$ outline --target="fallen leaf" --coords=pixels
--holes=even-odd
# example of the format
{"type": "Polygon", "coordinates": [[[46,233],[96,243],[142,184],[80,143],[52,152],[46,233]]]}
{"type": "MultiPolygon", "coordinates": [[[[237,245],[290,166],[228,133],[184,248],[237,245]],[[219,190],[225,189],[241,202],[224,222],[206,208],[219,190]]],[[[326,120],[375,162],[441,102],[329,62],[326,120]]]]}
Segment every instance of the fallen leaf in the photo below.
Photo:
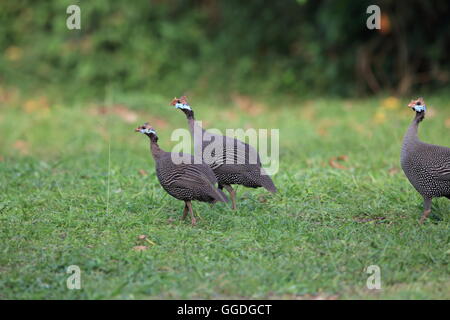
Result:
{"type": "Polygon", "coordinates": [[[5,55],[8,60],[12,61],[16,61],[21,59],[23,50],[19,47],[15,46],[9,46],[5,51],[5,55]]]}
{"type": "Polygon", "coordinates": [[[171,217],[167,219],[168,223],[172,224],[173,223],[177,220],[171,217]]]}
{"type": "Polygon", "coordinates": [[[400,102],[398,98],[394,97],[388,97],[382,101],[381,106],[382,108],[390,110],[398,109],[400,106],[400,102]]]}
{"type": "Polygon", "coordinates": [[[121,104],[114,104],[116,105],[104,106],[91,106],[87,111],[92,115],[97,115],[95,116],[104,115],[114,115],[118,117],[122,120],[127,123],[135,123],[139,119],[144,119],[148,121],[151,125],[158,129],[163,129],[168,127],[168,122],[161,118],[152,116],[145,112],[132,110],[126,106],[121,104]]]}
{"type": "Polygon", "coordinates": [[[13,144],[13,148],[19,151],[20,153],[24,155],[29,154],[29,145],[26,141],[22,140],[18,140],[13,144]]]}
{"type": "Polygon", "coordinates": [[[235,121],[237,119],[237,115],[233,112],[229,111],[227,111],[219,113],[221,114],[221,118],[223,118],[231,121],[235,121]]]}
{"type": "MultiPolygon", "coordinates": [[[[6,106],[7,104],[7,103],[17,101],[19,100],[19,90],[16,88],[11,88],[5,89],[7,88],[0,87],[0,102],[3,103],[2,107],[6,106]]],[[[14,105],[14,103],[10,103],[12,104],[8,104],[10,106],[14,105]]]]}
{"type": "Polygon", "coordinates": [[[105,115],[112,114],[117,116],[127,123],[133,123],[137,121],[138,117],[137,113],[131,110],[124,105],[120,104],[115,104],[117,105],[107,106],[103,106],[93,109],[90,110],[91,114],[100,115],[105,115]]]}
{"type": "Polygon", "coordinates": [[[447,118],[445,121],[445,126],[448,128],[450,128],[450,118],[447,118]]]}
{"type": "Polygon", "coordinates": [[[300,117],[305,120],[312,121],[316,118],[316,110],[313,103],[309,102],[306,102],[305,104],[304,102],[302,108],[299,108],[298,115],[300,117]]]}
{"type": "Polygon", "coordinates": [[[41,112],[43,111],[46,112],[49,110],[49,104],[47,98],[42,96],[34,99],[31,99],[27,100],[24,104],[24,109],[26,113],[41,112]]]}
{"type": "Polygon", "coordinates": [[[376,112],[374,116],[373,121],[376,124],[383,124],[386,120],[386,115],[384,111],[380,111],[380,110],[376,112]]]}
{"type": "Polygon", "coordinates": [[[256,102],[251,98],[247,96],[237,94],[233,94],[231,98],[236,106],[241,110],[253,116],[259,115],[260,114],[264,112],[266,108],[263,104],[256,102]]]}
{"type": "Polygon", "coordinates": [[[332,128],[332,127],[336,126],[337,123],[336,120],[327,118],[323,118],[325,119],[321,119],[317,124],[317,127],[316,132],[321,136],[327,136],[329,133],[328,129],[332,128]]]}
{"type": "Polygon", "coordinates": [[[148,172],[146,170],[142,169],[140,169],[139,172],[140,175],[143,176],[148,176],[148,172]]]}
{"type": "Polygon", "coordinates": [[[390,175],[392,176],[398,173],[399,173],[399,168],[393,167],[388,170],[389,174],[390,175]]]}
{"type": "Polygon", "coordinates": [[[338,162],[340,161],[344,162],[347,161],[348,161],[348,156],[344,155],[342,155],[340,156],[331,158],[329,161],[330,166],[337,169],[342,169],[344,170],[349,169],[338,162]]]}
{"type": "Polygon", "coordinates": [[[146,246],[141,245],[133,247],[133,250],[136,251],[144,251],[148,249],[148,247],[146,246]]]}

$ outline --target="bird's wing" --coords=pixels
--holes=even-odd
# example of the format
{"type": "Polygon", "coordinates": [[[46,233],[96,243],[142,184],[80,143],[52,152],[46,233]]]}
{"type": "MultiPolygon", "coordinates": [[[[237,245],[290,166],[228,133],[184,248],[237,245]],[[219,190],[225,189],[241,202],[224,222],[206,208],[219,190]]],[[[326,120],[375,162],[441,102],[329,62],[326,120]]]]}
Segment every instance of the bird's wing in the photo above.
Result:
{"type": "Polygon", "coordinates": [[[205,165],[195,164],[179,164],[174,171],[172,180],[169,185],[180,187],[191,188],[195,186],[216,185],[217,181],[214,175],[209,167],[205,165]]]}
{"type": "Polygon", "coordinates": [[[450,180],[450,162],[438,169],[438,179],[441,180],[450,180]]]}
{"type": "Polygon", "coordinates": [[[237,139],[218,135],[210,134],[213,139],[211,143],[206,142],[203,149],[204,153],[204,159],[206,163],[211,164],[211,166],[214,170],[220,167],[225,170],[226,167],[236,173],[241,171],[244,172],[248,170],[247,166],[244,165],[254,164],[260,166],[260,159],[258,154],[252,146],[237,139]],[[207,159],[210,154],[213,159],[207,159]],[[213,143],[218,141],[221,143],[215,144],[213,143]]]}
{"type": "Polygon", "coordinates": [[[434,170],[437,174],[439,180],[450,180],[450,148],[443,147],[439,146],[437,146],[435,150],[434,155],[437,159],[442,159],[443,161],[437,165],[435,166],[434,170]]]}

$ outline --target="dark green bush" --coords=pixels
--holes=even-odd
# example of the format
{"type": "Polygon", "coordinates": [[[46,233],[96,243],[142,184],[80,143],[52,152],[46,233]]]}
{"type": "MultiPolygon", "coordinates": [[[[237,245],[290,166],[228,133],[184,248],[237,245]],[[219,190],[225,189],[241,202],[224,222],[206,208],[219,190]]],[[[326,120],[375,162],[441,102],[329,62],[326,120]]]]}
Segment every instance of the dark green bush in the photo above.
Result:
{"type": "Polygon", "coordinates": [[[91,95],[99,95],[108,87],[130,90],[159,91],[165,94],[175,94],[191,90],[218,92],[236,91],[245,93],[280,92],[302,95],[310,94],[355,95],[389,90],[403,94],[415,89],[445,87],[449,81],[450,26],[448,0],[407,1],[297,0],[266,1],[212,0],[160,0],[30,1],[2,1],[0,39],[0,81],[5,85],[18,85],[38,90],[56,86],[71,94],[81,92],[91,95]],[[366,7],[371,4],[379,4],[383,15],[383,30],[367,30],[366,25],[366,7]],[[66,25],[66,7],[75,3],[81,7],[81,30],[67,30],[66,25]]]}

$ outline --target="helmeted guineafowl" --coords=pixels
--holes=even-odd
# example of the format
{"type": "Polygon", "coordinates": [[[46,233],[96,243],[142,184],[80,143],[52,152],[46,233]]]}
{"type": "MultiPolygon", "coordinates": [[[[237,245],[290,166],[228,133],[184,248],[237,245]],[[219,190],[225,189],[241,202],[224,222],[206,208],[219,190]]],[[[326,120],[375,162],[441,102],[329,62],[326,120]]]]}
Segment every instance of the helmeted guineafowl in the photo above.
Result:
{"type": "Polygon", "coordinates": [[[194,113],[185,96],[172,99],[171,105],[183,111],[187,118],[189,126],[194,142],[194,148],[196,151],[200,149],[203,161],[210,165],[216,176],[219,183],[219,189],[225,188],[230,194],[233,210],[236,210],[236,193],[231,185],[236,184],[252,188],[263,187],[274,194],[277,190],[272,180],[262,167],[259,155],[252,146],[237,139],[212,133],[203,129],[195,120],[194,113]]]}
{"type": "Polygon", "coordinates": [[[193,200],[211,203],[219,202],[227,202],[228,200],[224,193],[216,187],[217,180],[213,172],[209,166],[203,163],[195,164],[192,156],[187,154],[178,153],[176,154],[163,151],[158,145],[158,137],[155,130],[147,123],[135,129],[136,132],[140,132],[146,135],[150,138],[150,149],[155,162],[157,177],[162,187],[172,196],[177,199],[185,201],[185,205],[182,218],[184,220],[189,212],[191,219],[192,225],[196,224],[191,202],[193,200]],[[184,162],[178,161],[184,158],[184,162]]]}
{"type": "Polygon", "coordinates": [[[415,117],[408,129],[404,137],[401,153],[401,165],[404,172],[410,182],[414,187],[422,196],[424,200],[424,211],[419,223],[423,223],[431,211],[432,199],[436,197],[446,197],[450,199],[450,148],[425,143],[420,141],[418,137],[418,127],[420,122],[425,118],[426,106],[422,97],[416,100],[412,100],[408,106],[416,112],[415,117]]]}

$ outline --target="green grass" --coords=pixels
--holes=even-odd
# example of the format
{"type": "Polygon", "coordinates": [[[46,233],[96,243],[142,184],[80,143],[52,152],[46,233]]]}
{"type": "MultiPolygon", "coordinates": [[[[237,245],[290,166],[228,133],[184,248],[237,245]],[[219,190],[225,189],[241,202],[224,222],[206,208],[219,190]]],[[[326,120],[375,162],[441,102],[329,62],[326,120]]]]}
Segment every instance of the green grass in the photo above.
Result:
{"type": "MultiPolygon", "coordinates": [[[[421,226],[417,224],[422,210],[421,199],[405,178],[399,166],[399,156],[402,137],[413,115],[404,105],[407,101],[400,101],[398,106],[388,100],[334,100],[320,99],[250,107],[250,111],[235,104],[192,99],[197,117],[207,122],[207,127],[228,128],[280,128],[280,170],[273,178],[280,192],[273,196],[263,190],[238,188],[238,211],[232,212],[226,204],[211,205],[194,202],[194,210],[202,216],[196,227],[180,220],[184,203],[169,197],[158,184],[146,137],[133,132],[134,127],[148,120],[159,132],[161,146],[167,150],[171,148],[170,134],[173,129],[186,127],[185,116],[167,106],[170,97],[110,96],[104,104],[112,111],[119,102],[138,114],[136,121],[125,122],[119,111],[104,114],[92,112],[96,105],[64,105],[50,103],[49,111],[39,104],[34,108],[21,101],[4,102],[0,110],[0,299],[217,298],[299,298],[324,297],[377,299],[382,298],[450,298],[450,215],[448,199],[435,199],[431,219],[421,226]],[[365,268],[369,265],[380,265],[382,290],[367,290],[365,268]],[[66,270],[71,264],[81,267],[82,290],[66,289],[66,270]],[[339,162],[348,169],[335,168],[329,165],[330,158],[346,155],[347,161],[339,162]],[[154,244],[136,239],[145,234],[154,244]],[[139,244],[149,248],[138,252],[132,249],[139,244]],[[142,169],[148,172],[147,177],[140,174],[142,169]]],[[[426,141],[448,146],[449,129],[444,122],[450,118],[450,99],[430,96],[426,99],[433,113],[421,126],[420,136],[426,141]]]]}

